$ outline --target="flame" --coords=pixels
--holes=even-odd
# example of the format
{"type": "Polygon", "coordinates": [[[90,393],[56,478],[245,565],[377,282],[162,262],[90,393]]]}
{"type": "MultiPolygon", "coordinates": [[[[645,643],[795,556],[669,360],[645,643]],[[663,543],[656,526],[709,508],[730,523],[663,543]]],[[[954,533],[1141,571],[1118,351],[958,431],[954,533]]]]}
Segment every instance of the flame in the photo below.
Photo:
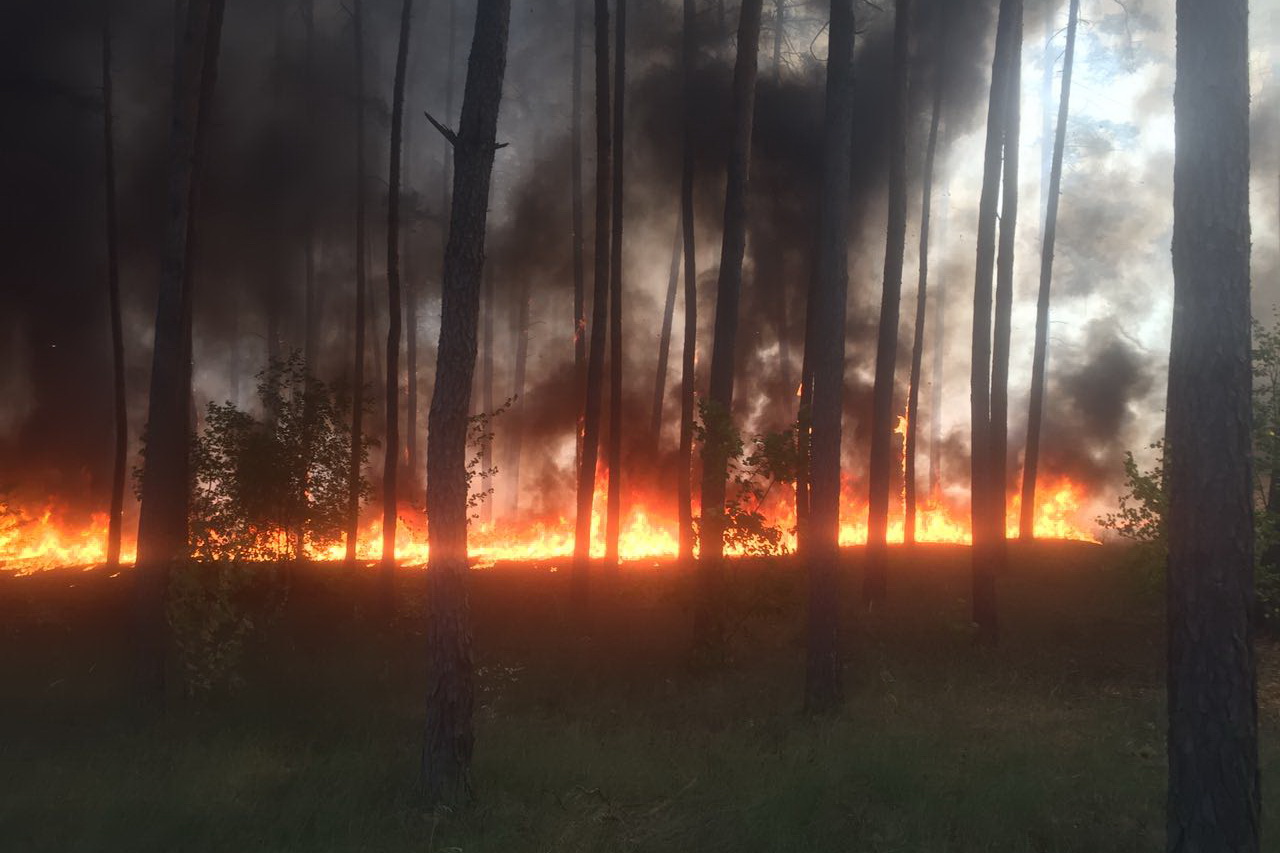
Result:
{"type": "MultiPolygon", "coordinates": [[[[92,514],[86,522],[52,502],[30,511],[0,503],[0,571],[27,574],[54,568],[101,565],[106,559],[107,514],[92,514]]],[[[471,522],[468,550],[476,567],[482,568],[509,562],[565,562],[574,551],[574,524],[571,514],[534,519],[503,519],[471,522]]],[[[669,498],[632,494],[623,499],[625,515],[619,538],[619,560],[632,563],[670,560],[678,556],[678,525],[669,498]]],[[[1040,484],[1034,526],[1036,538],[1097,541],[1087,520],[1088,500],[1084,486],[1064,478],[1040,484]]],[[[966,499],[950,500],[944,496],[917,507],[917,542],[966,544],[971,542],[969,511],[966,499]]],[[[425,566],[429,556],[426,519],[422,509],[406,505],[400,508],[396,560],[403,566],[425,566]]],[[[864,483],[849,478],[843,488],[840,542],[844,547],[865,544],[868,535],[864,483]]],[[[783,529],[782,544],[787,551],[795,551],[795,512],[788,490],[779,489],[764,511],[771,524],[783,529]]],[[[597,477],[593,514],[591,556],[603,558],[607,476],[597,477]]],[[[357,541],[357,558],[363,562],[381,559],[382,533],[380,517],[362,526],[357,541]]],[[[322,547],[306,545],[308,558],[319,561],[341,561],[345,555],[344,542],[322,547]]],[[[1018,536],[1021,498],[1016,492],[1007,501],[1006,531],[1010,539],[1018,536]]],[[[904,542],[902,506],[891,513],[887,535],[891,544],[904,542]]],[[[134,530],[127,527],[120,561],[127,566],[135,560],[134,530]]],[[[731,546],[725,551],[732,556],[740,552],[731,546]]]]}

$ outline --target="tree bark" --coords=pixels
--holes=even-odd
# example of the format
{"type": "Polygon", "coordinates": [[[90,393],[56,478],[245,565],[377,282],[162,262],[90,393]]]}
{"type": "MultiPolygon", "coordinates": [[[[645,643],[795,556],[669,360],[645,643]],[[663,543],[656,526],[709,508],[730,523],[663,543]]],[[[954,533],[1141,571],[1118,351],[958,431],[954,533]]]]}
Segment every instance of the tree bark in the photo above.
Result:
{"type": "Polygon", "coordinates": [[[894,456],[894,393],[906,227],[906,155],[909,46],[912,9],[912,0],[898,0],[895,13],[893,91],[891,104],[888,191],[888,222],[874,388],[869,474],[867,566],[863,593],[868,604],[882,602],[887,592],[887,522],[894,456]]]}
{"type": "Polygon", "coordinates": [[[137,637],[142,687],[152,693],[163,692],[166,645],[165,594],[171,569],[188,556],[188,458],[190,423],[191,377],[188,344],[190,295],[188,270],[195,177],[203,147],[198,136],[208,130],[200,115],[206,88],[214,85],[224,5],[223,0],[189,0],[181,25],[181,50],[175,55],[172,116],[168,164],[167,215],[156,317],[147,432],[147,449],[142,481],[136,579],[137,637]]]}
{"type": "Polygon", "coordinates": [[[853,47],[856,30],[852,0],[832,0],[831,11],[821,204],[819,256],[812,326],[813,379],[812,466],[810,533],[806,556],[809,584],[805,709],[811,713],[829,712],[839,705],[842,695],[839,637],[839,538],[841,453],[851,176],[854,103],[853,47]]]}
{"type": "MultiPolygon", "coordinates": [[[[319,340],[319,309],[315,275],[315,194],[308,190],[309,202],[305,207],[304,216],[304,363],[309,374],[314,375],[319,374],[316,355],[319,340]]],[[[301,7],[304,21],[305,51],[305,115],[306,141],[309,145],[315,139],[314,50],[314,0],[304,0],[301,7]]]]}
{"type": "Polygon", "coordinates": [[[708,438],[702,449],[703,468],[700,525],[699,590],[694,629],[696,646],[717,653],[723,645],[722,593],[727,469],[727,443],[723,431],[731,428],[736,344],[743,261],[745,252],[747,201],[762,4],[762,0],[743,0],[740,13],[732,94],[732,137],[727,166],[724,224],[716,303],[706,427],[708,438]]]}
{"type": "Polygon", "coordinates": [[[355,276],[354,312],[355,316],[355,337],[352,391],[352,424],[348,476],[349,493],[346,524],[346,541],[345,564],[348,569],[354,568],[357,554],[360,497],[361,467],[363,456],[364,372],[366,353],[366,299],[365,172],[366,168],[364,139],[365,127],[364,52],[363,40],[362,0],[353,0],[352,10],[355,57],[357,121],[356,145],[355,276]]]}
{"type": "Polygon", "coordinates": [[[1019,526],[1020,538],[1029,540],[1034,537],[1035,497],[1039,457],[1047,360],[1048,324],[1056,232],[1065,144],[1076,33],[1079,14],[1079,0],[1070,1],[1061,90],[1045,214],[1030,390],[1027,433],[1024,463],[1019,526]]]}
{"type": "Polygon", "coordinates": [[[523,278],[520,287],[514,329],[516,340],[511,428],[509,432],[510,446],[507,455],[510,472],[510,497],[508,503],[510,516],[518,518],[520,501],[520,468],[524,429],[527,358],[529,343],[530,289],[527,277],[523,278]]]}
{"type": "MultiPolygon", "coordinates": [[[[571,129],[572,255],[574,290],[573,317],[574,369],[576,393],[586,396],[587,366],[584,259],[585,251],[582,156],[582,48],[584,24],[584,0],[573,0],[573,26],[571,108],[572,114],[571,129]]],[[[581,465],[584,411],[580,408],[575,417],[575,466],[581,465]]]]}
{"type": "MultiPolygon", "coordinates": [[[[917,493],[916,465],[920,387],[928,297],[929,251],[934,173],[945,84],[947,33],[945,10],[939,14],[936,26],[934,91],[929,132],[924,162],[919,250],[917,301],[910,371],[906,429],[904,439],[904,543],[911,546],[916,540],[917,493]]],[[[934,345],[941,350],[944,342],[939,338],[934,345]]],[[[938,413],[936,406],[931,416],[937,421],[938,413]]]]}
{"type": "Polygon", "coordinates": [[[428,572],[428,695],[422,772],[428,804],[457,807],[471,798],[470,763],[474,742],[473,718],[474,690],[468,582],[466,446],[470,397],[477,351],[476,339],[479,296],[485,252],[486,221],[507,50],[510,0],[479,0],[459,128],[453,143],[455,169],[449,237],[444,256],[441,327],[435,384],[429,416],[427,502],[428,533],[431,544],[428,572]]]}
{"type": "MultiPolygon", "coordinates": [[[[482,282],[482,309],[483,345],[481,371],[481,412],[490,416],[495,412],[494,389],[494,307],[495,299],[494,276],[494,266],[491,262],[485,266],[482,282]]],[[[493,488],[493,440],[483,442],[481,450],[482,488],[486,490],[493,488]]],[[[481,520],[491,523],[494,517],[494,494],[489,494],[481,505],[481,520]]]]}
{"type": "Polygon", "coordinates": [[[127,471],[128,427],[123,338],[119,276],[119,239],[114,134],[114,99],[113,95],[111,2],[104,11],[102,38],[102,72],[103,88],[107,245],[107,275],[112,351],[114,438],[113,451],[113,474],[108,526],[107,566],[111,571],[119,568],[123,522],[123,508],[127,471]]]}
{"type": "Polygon", "coordinates": [[[410,40],[413,0],[403,0],[395,75],[393,87],[388,198],[387,257],[388,302],[388,329],[386,353],[386,416],[383,483],[383,545],[381,565],[384,615],[394,614],[395,552],[397,527],[398,489],[397,479],[400,457],[399,426],[401,311],[402,299],[400,277],[400,190],[404,91],[410,40]]]}
{"type": "Polygon", "coordinates": [[[993,519],[995,573],[1000,575],[1006,563],[1007,538],[1006,529],[1008,475],[1008,384],[1016,238],[1018,210],[1020,126],[1021,116],[1021,62],[1023,39],[1023,17],[1020,5],[1017,10],[1011,42],[1010,73],[1004,147],[1003,197],[1000,221],[991,382],[991,495],[993,519]]]}
{"type": "Polygon", "coordinates": [[[992,500],[991,419],[992,290],[996,256],[997,203],[999,194],[1009,86],[1012,70],[1009,60],[1015,22],[1020,19],[1021,0],[1001,0],[999,12],[988,113],[983,180],[980,198],[975,277],[971,373],[971,454],[972,596],[973,621],[977,628],[976,641],[985,644],[994,643],[998,637],[995,585],[998,538],[1002,537],[1003,519],[996,517],[992,500]]]}
{"type": "Polygon", "coordinates": [[[650,427],[651,443],[651,452],[656,454],[659,444],[666,388],[675,305],[680,273],[682,222],[678,215],[674,236],[668,286],[664,304],[663,320],[659,338],[658,359],[650,427]]]}
{"type": "Polygon", "coordinates": [[[684,270],[684,322],[682,356],[677,490],[679,537],[679,558],[682,566],[690,564],[693,558],[695,536],[692,513],[692,455],[697,334],[697,273],[695,245],[694,178],[695,167],[692,131],[696,108],[693,100],[689,95],[697,56],[694,32],[695,18],[695,0],[684,0],[681,63],[683,102],[682,139],[681,216],[684,270]]]}
{"type": "Polygon", "coordinates": [[[1169,706],[1167,849],[1176,853],[1251,853],[1258,850],[1260,816],[1256,676],[1251,617],[1254,601],[1251,409],[1248,26],[1246,0],[1207,4],[1178,0],[1177,11],[1173,256],[1174,304],[1167,409],[1168,538],[1169,706]]]}
{"type": "Polygon", "coordinates": [[[609,292],[610,194],[612,143],[610,133],[610,76],[608,0],[594,0],[596,133],[597,141],[596,173],[594,276],[592,313],[583,416],[583,436],[577,480],[575,540],[571,585],[574,610],[578,619],[585,624],[589,603],[591,528],[596,468],[599,453],[606,331],[609,292]]]}
{"type": "Polygon", "coordinates": [[[610,257],[609,349],[610,381],[610,422],[607,461],[608,477],[605,566],[615,572],[619,562],[619,545],[622,505],[623,361],[623,326],[622,303],[623,277],[622,254],[624,189],[624,134],[626,16],[627,0],[616,0],[613,127],[611,252],[610,257]]]}

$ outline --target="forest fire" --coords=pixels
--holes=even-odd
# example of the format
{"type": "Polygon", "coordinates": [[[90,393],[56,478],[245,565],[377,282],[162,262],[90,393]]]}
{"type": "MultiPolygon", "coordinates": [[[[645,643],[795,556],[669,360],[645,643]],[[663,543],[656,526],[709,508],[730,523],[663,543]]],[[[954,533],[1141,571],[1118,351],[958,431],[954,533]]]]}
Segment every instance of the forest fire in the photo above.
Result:
{"type": "MultiPolygon", "coordinates": [[[[106,560],[107,514],[95,512],[84,522],[52,502],[33,510],[7,505],[0,507],[0,571],[26,574],[56,568],[99,565],[106,560]]],[[[573,553],[573,520],[567,516],[516,521],[473,521],[470,534],[471,556],[477,569],[500,563],[538,562],[565,559],[573,553]]],[[[674,559],[678,553],[678,531],[674,513],[659,502],[633,498],[629,503],[619,542],[620,559],[625,562],[674,559]]],[[[1036,538],[1097,542],[1086,514],[1088,500],[1083,487],[1067,478],[1044,485],[1037,500],[1036,538]]],[[[931,501],[917,510],[917,542],[967,544],[970,540],[968,507],[943,501],[931,501]]],[[[429,553],[425,516],[419,509],[407,505],[401,508],[397,552],[398,562],[409,567],[426,565],[429,553]]],[[[845,547],[866,543],[866,503],[849,488],[845,496],[840,541],[845,547]]],[[[781,546],[788,552],[795,551],[794,508],[788,500],[778,499],[765,509],[766,523],[782,529],[781,546]]],[[[357,559],[368,562],[381,559],[382,521],[375,519],[362,526],[357,548],[357,559]]],[[[604,487],[600,486],[593,521],[593,558],[604,558],[604,487]]],[[[323,547],[307,547],[310,560],[336,563],[344,558],[345,546],[341,542],[323,547]]],[[[1016,492],[1009,497],[1006,527],[1009,538],[1017,538],[1020,499],[1016,492]]],[[[889,521],[888,538],[892,544],[904,542],[901,507],[889,521]]],[[[132,565],[136,551],[132,531],[126,531],[121,562],[132,565]]],[[[730,545],[725,551],[739,557],[744,549],[730,545]]]]}

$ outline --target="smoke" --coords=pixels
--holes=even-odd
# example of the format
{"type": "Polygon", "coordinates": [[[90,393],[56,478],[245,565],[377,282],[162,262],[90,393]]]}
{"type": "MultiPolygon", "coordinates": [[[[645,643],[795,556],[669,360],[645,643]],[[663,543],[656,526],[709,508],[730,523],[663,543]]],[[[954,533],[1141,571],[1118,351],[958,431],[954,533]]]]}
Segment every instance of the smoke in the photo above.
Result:
{"type": "MultiPolygon", "coordinates": [[[[330,380],[349,376],[352,360],[357,98],[349,2],[314,0],[314,37],[308,46],[302,21],[307,0],[229,1],[195,247],[197,403],[231,398],[245,405],[269,350],[302,347],[306,247],[311,240],[321,323],[317,371],[330,380]]],[[[0,107],[9,120],[0,144],[0,236],[8,247],[0,277],[0,329],[6,332],[0,376],[0,471],[74,485],[68,499],[105,503],[111,441],[99,53],[102,4],[81,0],[17,0],[0,32],[0,107]]],[[[1171,105],[1172,22],[1158,3],[1086,4],[1059,231],[1043,464],[1104,489],[1115,478],[1121,453],[1158,435],[1168,323],[1171,140],[1160,140],[1171,105]]],[[[529,298],[527,379],[520,406],[497,420],[496,459],[503,466],[513,432],[522,434],[521,510],[551,515],[570,507],[578,393],[573,380],[570,155],[570,67],[573,3],[557,0],[516,7],[502,119],[487,251],[494,282],[495,402],[513,395],[518,303],[529,298]]],[[[659,450],[648,433],[661,315],[678,212],[682,117],[686,98],[693,100],[700,372],[708,367],[720,241],[734,37],[709,13],[698,18],[699,67],[686,88],[679,67],[679,3],[632,3],[629,11],[624,268],[624,472],[640,487],[672,491],[683,303],[678,297],[659,450]]],[[[815,262],[825,66],[824,3],[790,3],[777,65],[770,16],[762,37],[734,414],[746,432],[780,428],[792,421],[803,346],[806,295],[815,262]]],[[[942,469],[966,479],[969,291],[995,4],[974,0],[919,0],[911,95],[911,204],[896,399],[905,407],[922,151],[935,79],[946,84],[935,210],[934,295],[947,288],[946,336],[928,342],[945,350],[943,373],[924,377],[943,388],[943,409],[921,415],[943,425],[942,469]],[[945,10],[944,45],[933,35],[945,10]]],[[[167,0],[116,4],[115,75],[130,429],[135,440],[144,425],[167,156],[174,4],[167,0]]],[[[406,112],[404,268],[418,311],[421,441],[435,360],[447,149],[422,112],[452,125],[460,109],[474,4],[457,0],[451,34],[450,0],[416,0],[406,112]]],[[[892,9],[859,4],[845,462],[858,478],[866,458],[883,252],[892,9]]],[[[370,351],[365,372],[378,392],[385,325],[385,232],[388,117],[399,2],[365,0],[370,351]]],[[[1020,450],[1039,246],[1039,63],[1061,52],[1041,39],[1065,20],[1064,3],[1028,2],[1023,182],[1010,432],[1014,462],[1020,450]]],[[[583,55],[583,158],[587,292],[592,286],[594,135],[590,10],[583,55]]],[[[1255,100],[1259,168],[1274,176],[1275,96],[1255,100]]],[[[1275,180],[1259,198],[1255,230],[1276,230],[1275,180]]],[[[1280,255],[1266,247],[1255,254],[1256,272],[1273,278],[1280,255]]]]}

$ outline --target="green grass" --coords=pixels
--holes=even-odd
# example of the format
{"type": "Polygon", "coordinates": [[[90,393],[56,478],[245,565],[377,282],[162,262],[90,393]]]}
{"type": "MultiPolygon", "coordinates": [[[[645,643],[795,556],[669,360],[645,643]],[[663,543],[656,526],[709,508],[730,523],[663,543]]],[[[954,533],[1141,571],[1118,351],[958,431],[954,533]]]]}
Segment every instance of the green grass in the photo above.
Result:
{"type": "MultiPolygon", "coordinates": [[[[1163,847],[1163,603],[1126,575],[1114,553],[1097,547],[1048,545],[1014,553],[1011,573],[1001,581],[1002,643],[997,649],[975,649],[968,639],[966,554],[935,547],[895,558],[890,604],[877,614],[855,607],[856,567],[848,587],[846,705],[839,715],[814,720],[799,714],[803,669],[803,575],[785,561],[734,567],[734,642],[724,667],[694,669],[687,664],[690,583],[672,571],[634,569],[601,589],[608,613],[594,642],[579,642],[566,625],[564,575],[500,569],[476,575],[473,594],[480,684],[474,806],[455,815],[423,809],[417,782],[424,690],[421,575],[404,581],[405,615],[393,633],[374,630],[372,583],[324,566],[294,582],[284,611],[249,645],[240,690],[201,702],[174,700],[159,709],[132,698],[126,629],[130,600],[127,579],[67,572],[0,582],[0,849],[20,851],[712,851],[1135,851],[1163,847]]],[[[1280,653],[1261,647],[1264,814],[1280,807],[1271,772],[1280,768],[1280,653]]]]}

